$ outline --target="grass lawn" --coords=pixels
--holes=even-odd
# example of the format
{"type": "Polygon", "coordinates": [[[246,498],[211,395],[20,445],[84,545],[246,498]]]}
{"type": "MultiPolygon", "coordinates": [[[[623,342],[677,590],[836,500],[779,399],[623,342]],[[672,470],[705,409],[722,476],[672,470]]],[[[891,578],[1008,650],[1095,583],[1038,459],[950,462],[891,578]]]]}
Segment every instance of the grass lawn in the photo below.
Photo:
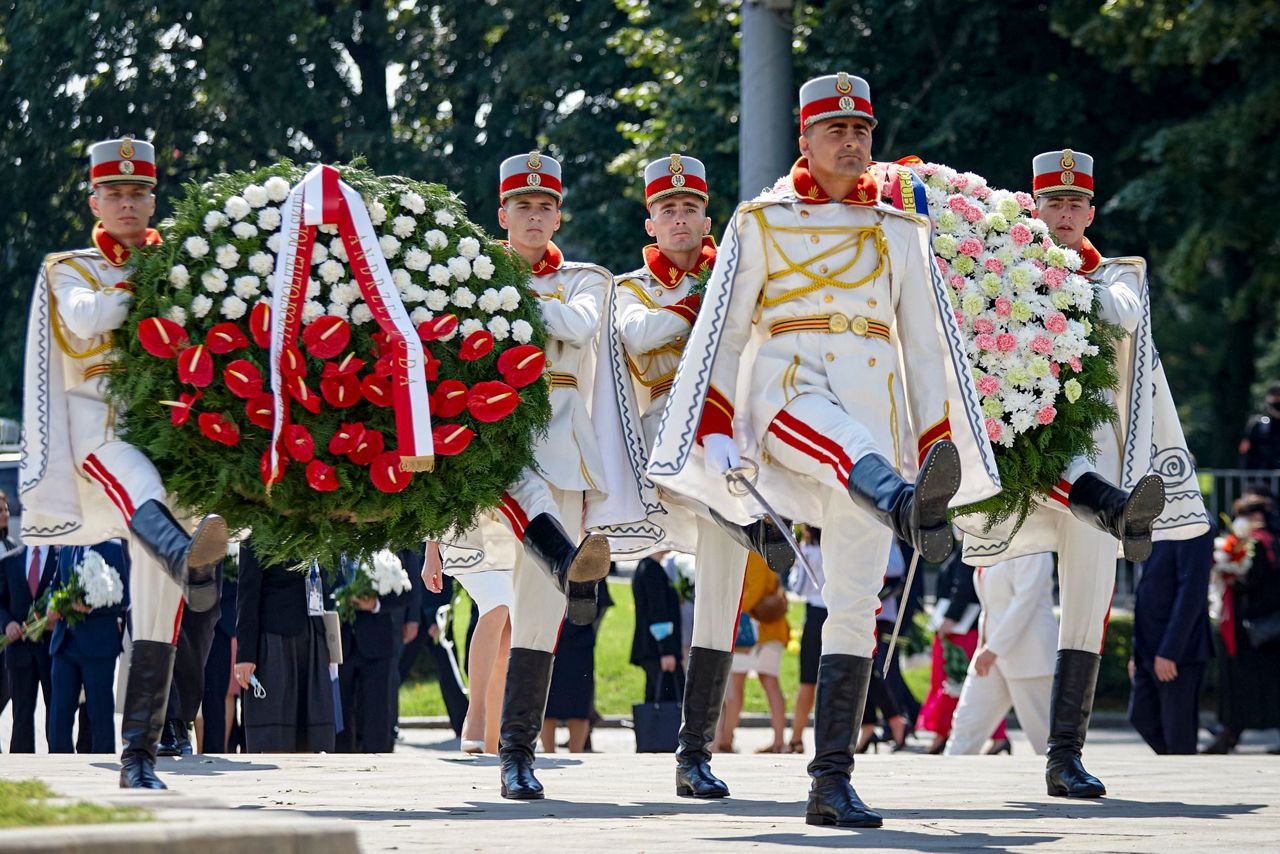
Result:
{"type": "Polygon", "coordinates": [[[110,807],[85,802],[65,803],[49,803],[49,799],[58,797],[43,782],[36,780],[8,781],[0,780],[0,828],[12,828],[57,825],[69,825],[148,821],[152,818],[149,812],[131,807],[110,807]]]}
{"type": "MultiPolygon", "coordinates": [[[[642,670],[628,663],[634,626],[634,604],[629,580],[610,580],[609,591],[615,604],[605,615],[595,651],[597,707],[603,715],[630,715],[633,703],[642,700],[644,679],[642,670]]],[[[400,690],[401,714],[406,716],[445,715],[445,708],[435,681],[405,683],[400,690]]],[[[790,712],[799,682],[799,638],[804,616],[804,603],[792,601],[788,616],[792,631],[792,640],[782,662],[781,682],[790,712]]],[[[463,593],[456,601],[455,631],[457,648],[463,650],[471,603],[463,593]]],[[[748,679],[744,709],[748,712],[767,712],[767,704],[758,679],[748,679]]],[[[905,671],[904,677],[916,697],[922,700],[928,691],[928,668],[905,671]]]]}

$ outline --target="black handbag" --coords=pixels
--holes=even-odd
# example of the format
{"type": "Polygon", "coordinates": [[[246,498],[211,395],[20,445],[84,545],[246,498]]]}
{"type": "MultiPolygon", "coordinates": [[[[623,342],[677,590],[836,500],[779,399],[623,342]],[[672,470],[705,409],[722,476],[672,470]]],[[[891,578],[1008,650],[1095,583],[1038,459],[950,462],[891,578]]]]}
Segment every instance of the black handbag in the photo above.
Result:
{"type": "MultiPolygon", "coordinates": [[[[650,702],[633,704],[633,718],[637,753],[672,753],[676,750],[681,722],[681,703],[676,701],[650,702]]],[[[667,678],[675,679],[674,673],[664,671],[659,680],[658,697],[663,695],[662,687],[667,678]]]]}
{"type": "Polygon", "coordinates": [[[1252,646],[1259,647],[1280,641],[1280,611],[1276,611],[1261,617],[1243,619],[1242,624],[1252,646]]]}

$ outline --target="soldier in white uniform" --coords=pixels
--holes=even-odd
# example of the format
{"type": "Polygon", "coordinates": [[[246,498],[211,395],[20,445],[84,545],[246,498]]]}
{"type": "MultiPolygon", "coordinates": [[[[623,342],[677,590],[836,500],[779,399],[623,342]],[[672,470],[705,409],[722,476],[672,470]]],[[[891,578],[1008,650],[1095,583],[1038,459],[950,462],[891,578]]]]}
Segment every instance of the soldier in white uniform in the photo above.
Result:
{"type": "Polygon", "coordinates": [[[712,270],[717,255],[707,210],[709,191],[704,163],[679,152],[649,163],[645,170],[646,231],[656,241],[643,249],[644,266],[616,278],[602,345],[612,378],[607,391],[614,394],[626,430],[639,434],[626,437],[631,473],[648,509],[647,522],[661,530],[662,542],[643,550],[670,549],[695,553],[698,591],[682,709],[683,721],[677,753],[677,795],[705,798],[727,797],[728,787],[711,773],[709,747],[716,729],[728,679],[748,550],[759,552],[776,572],[786,573],[795,557],[778,529],[765,518],[742,525],[730,522],[709,508],[665,491],[659,495],[644,473],[672,383],[702,299],[695,285],[712,270]]]}
{"type": "Polygon", "coordinates": [[[537,151],[505,159],[500,166],[500,225],[507,231],[509,248],[531,264],[530,295],[538,300],[546,330],[546,379],[551,389],[552,418],[545,437],[534,450],[538,471],[528,470],[503,494],[495,519],[483,519],[467,536],[445,548],[445,569],[499,569],[510,565],[511,537],[518,541],[513,577],[512,637],[500,726],[501,790],[503,798],[542,799],[544,791],[532,772],[535,742],[541,730],[560,627],[566,615],[573,624],[590,625],[596,617],[596,586],[608,573],[610,554],[608,539],[600,534],[583,535],[584,492],[603,485],[603,467],[587,399],[593,386],[594,350],[611,273],[598,265],[566,261],[551,239],[560,224],[562,191],[560,163],[537,151]]]}
{"type": "Polygon", "coordinates": [[[191,535],[171,514],[160,474],[142,451],[115,436],[116,416],[106,398],[105,374],[121,368],[113,360],[113,336],[126,319],[132,292],[128,281],[132,249],[160,242],[160,234],[147,226],[155,210],[156,170],[153,145],[127,137],[98,143],[90,148],[90,208],[96,218],[91,248],[48,255],[36,283],[28,332],[25,395],[25,432],[21,479],[24,540],[48,544],[89,545],[114,537],[127,537],[133,547],[130,580],[132,643],[122,728],[121,787],[165,789],[154,770],[156,746],[163,727],[183,602],[194,611],[207,611],[218,602],[213,570],[226,551],[227,528],[220,516],[206,516],[191,535]]]}
{"type": "Polygon", "coordinates": [[[1129,335],[1117,344],[1117,425],[1105,424],[1094,436],[1098,452],[1095,462],[1082,457],[1073,461],[1052,491],[1014,532],[1012,521],[985,531],[981,522],[962,517],[965,562],[978,566],[1041,552],[1057,552],[1061,611],[1057,664],[1054,676],[1046,778],[1049,795],[1072,797],[1099,797],[1107,793],[1102,783],[1083,768],[1082,757],[1114,586],[1118,549],[1128,560],[1143,560],[1150,552],[1152,539],[1184,539],[1202,534],[1209,524],[1175,408],[1152,340],[1145,263],[1141,258],[1104,258],[1084,235],[1095,216],[1092,156],[1065,149],[1038,154],[1033,160],[1033,186],[1038,216],[1046,222],[1056,242],[1079,253],[1084,261],[1078,272],[1094,281],[1102,319],[1123,327],[1129,335]]]}
{"type": "Polygon", "coordinates": [[[758,489],[785,516],[823,527],[824,598],[829,606],[818,678],[814,756],[806,822],[847,827],[876,827],[883,819],[860,800],[850,784],[852,743],[860,724],[872,667],[879,592],[894,535],[906,540],[929,561],[943,560],[953,548],[947,507],[996,494],[999,474],[982,423],[970,369],[929,245],[929,220],[879,204],[879,188],[868,170],[874,120],[867,82],[844,73],[809,80],[801,90],[801,158],[773,189],[739,207],[723,241],[655,442],[648,473],[658,484],[707,503],[732,522],[745,523],[759,513],[757,504],[728,491],[724,475],[752,457],[759,463],[758,489]]]}

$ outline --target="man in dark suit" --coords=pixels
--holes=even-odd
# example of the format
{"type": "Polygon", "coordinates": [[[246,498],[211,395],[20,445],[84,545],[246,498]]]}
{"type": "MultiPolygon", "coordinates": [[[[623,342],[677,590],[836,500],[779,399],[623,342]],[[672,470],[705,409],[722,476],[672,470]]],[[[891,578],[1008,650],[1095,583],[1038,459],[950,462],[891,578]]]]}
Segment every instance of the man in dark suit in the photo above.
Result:
{"type": "Polygon", "coordinates": [[[1213,532],[1190,540],[1155,542],[1150,558],[1143,563],[1135,597],[1134,618],[1133,658],[1129,666],[1133,684],[1128,713],[1129,721],[1157,754],[1192,754],[1196,751],[1199,722],[1199,695],[1206,663],[1213,653],[1207,607],[1207,592],[1213,557],[1213,532]]]}
{"type": "MultiPolygon", "coordinates": [[[[387,753],[392,751],[394,727],[392,689],[398,680],[397,659],[401,644],[411,592],[405,592],[359,600],[354,623],[342,625],[343,662],[339,669],[340,697],[343,719],[343,730],[336,738],[336,751],[343,752],[387,753]]],[[[343,583],[353,577],[356,567],[343,560],[343,583]]]]}
{"type": "Polygon", "coordinates": [[[13,724],[10,751],[16,753],[35,753],[35,710],[38,690],[42,692],[46,708],[46,734],[48,730],[48,711],[51,701],[51,660],[49,652],[50,640],[47,634],[39,641],[22,641],[22,627],[33,604],[47,592],[57,572],[57,548],[49,546],[22,546],[8,552],[0,561],[0,623],[10,643],[4,653],[11,686],[13,713],[13,724]]]}
{"type": "Polygon", "coordinates": [[[635,625],[630,657],[631,663],[642,668],[646,676],[644,702],[678,701],[684,695],[684,670],[681,660],[682,625],[679,596],[659,561],[661,554],[641,559],[633,576],[632,589],[635,606],[635,625]]]}
{"type": "Polygon", "coordinates": [[[237,571],[229,566],[232,559],[224,562],[220,602],[214,610],[219,614],[205,668],[204,691],[201,703],[203,723],[202,753],[216,754],[233,752],[237,739],[234,705],[229,709],[227,699],[230,687],[232,666],[231,643],[236,634],[238,575],[237,571]],[[228,745],[228,711],[231,711],[230,741],[228,745]]]}
{"type": "MultiPolygon", "coordinates": [[[[469,705],[465,691],[457,676],[461,671],[454,650],[443,645],[437,618],[438,609],[451,604],[454,580],[448,576],[443,576],[441,593],[433,593],[426,588],[421,576],[424,554],[421,548],[397,551],[412,585],[404,632],[405,643],[398,661],[398,678],[393,695],[395,712],[398,720],[398,685],[406,680],[418,656],[424,649],[430,654],[445,707],[455,734],[460,737],[469,705]],[[419,620],[416,631],[411,630],[419,620]]],[[[452,611],[448,615],[445,631],[451,639],[452,611]]]]}
{"type": "MultiPolygon", "coordinates": [[[[89,736],[86,753],[114,753],[116,746],[114,726],[114,681],[116,661],[121,652],[124,620],[128,605],[128,553],[120,540],[110,540],[91,547],[65,546],[60,549],[55,590],[72,582],[77,568],[88,550],[96,551],[119,575],[125,591],[120,604],[85,611],[81,622],[73,627],[59,619],[54,627],[50,650],[52,658],[52,700],[49,713],[49,745],[51,753],[71,753],[73,749],[72,733],[82,687],[85,693],[89,736]]],[[[86,717],[81,715],[82,737],[86,717]]]]}
{"type": "MultiPolygon", "coordinates": [[[[157,756],[179,756],[192,755],[194,751],[190,738],[190,724],[194,721],[203,699],[205,670],[217,625],[221,619],[221,610],[216,604],[205,612],[184,607],[181,616],[165,722],[157,749],[157,756]]],[[[219,594],[222,587],[222,569],[219,563],[214,572],[214,585],[219,594]]]]}

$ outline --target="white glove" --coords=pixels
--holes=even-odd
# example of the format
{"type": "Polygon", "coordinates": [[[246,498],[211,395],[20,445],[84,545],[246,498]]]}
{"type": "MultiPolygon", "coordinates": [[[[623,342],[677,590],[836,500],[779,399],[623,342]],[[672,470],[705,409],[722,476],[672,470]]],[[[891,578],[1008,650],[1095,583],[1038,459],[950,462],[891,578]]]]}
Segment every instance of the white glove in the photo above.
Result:
{"type": "Polygon", "coordinates": [[[741,459],[736,443],[731,436],[721,433],[713,433],[705,436],[702,442],[705,454],[704,461],[708,472],[717,477],[723,476],[728,470],[742,466],[741,459]]]}

